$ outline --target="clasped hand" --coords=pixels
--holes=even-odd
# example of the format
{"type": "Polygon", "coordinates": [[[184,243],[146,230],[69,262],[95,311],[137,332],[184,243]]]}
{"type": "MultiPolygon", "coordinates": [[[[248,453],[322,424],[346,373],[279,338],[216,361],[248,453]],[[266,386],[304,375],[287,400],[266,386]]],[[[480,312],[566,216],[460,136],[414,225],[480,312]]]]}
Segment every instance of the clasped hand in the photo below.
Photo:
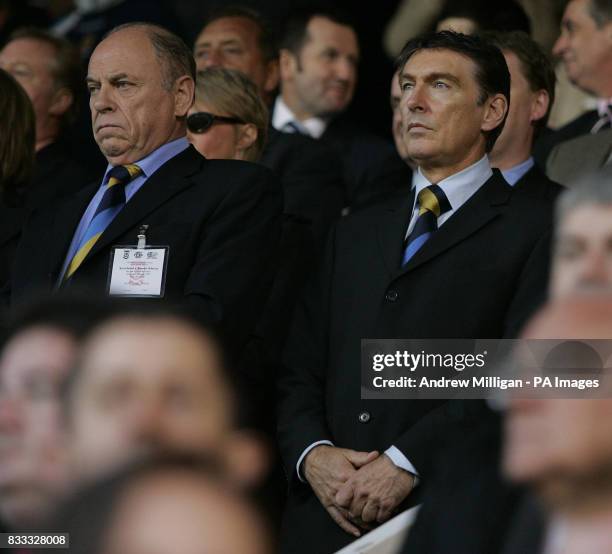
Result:
{"type": "Polygon", "coordinates": [[[362,452],[325,445],[321,445],[313,449],[307,456],[304,463],[305,476],[320,501],[335,522],[345,531],[357,537],[361,535],[360,529],[369,529],[389,519],[398,505],[407,497],[414,485],[414,476],[398,467],[385,455],[380,455],[377,451],[362,452]]]}

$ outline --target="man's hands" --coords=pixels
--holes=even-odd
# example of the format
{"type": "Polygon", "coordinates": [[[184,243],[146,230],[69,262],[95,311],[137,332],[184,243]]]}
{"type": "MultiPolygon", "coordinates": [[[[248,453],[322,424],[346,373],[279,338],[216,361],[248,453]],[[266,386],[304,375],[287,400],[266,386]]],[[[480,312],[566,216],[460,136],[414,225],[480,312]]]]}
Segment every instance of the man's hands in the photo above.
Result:
{"type": "Polygon", "coordinates": [[[396,508],[408,495],[414,487],[414,475],[396,466],[389,457],[383,454],[353,473],[344,483],[332,500],[337,509],[347,510],[347,517],[363,527],[371,526],[388,520],[396,508]]]}
{"type": "Polygon", "coordinates": [[[375,451],[371,452],[362,452],[325,445],[321,445],[312,449],[303,461],[304,475],[321,503],[336,523],[345,531],[357,537],[361,535],[360,530],[347,519],[347,513],[338,507],[335,499],[338,493],[346,487],[356,475],[358,470],[379,457],[379,453],[375,451]]]}

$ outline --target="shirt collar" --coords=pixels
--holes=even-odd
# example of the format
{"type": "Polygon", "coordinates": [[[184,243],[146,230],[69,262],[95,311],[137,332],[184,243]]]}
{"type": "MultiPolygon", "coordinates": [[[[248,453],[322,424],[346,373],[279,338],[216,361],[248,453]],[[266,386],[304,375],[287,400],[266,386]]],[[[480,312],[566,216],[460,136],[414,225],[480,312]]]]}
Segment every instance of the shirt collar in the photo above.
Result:
{"type": "MultiPolygon", "coordinates": [[[[464,169],[444,179],[436,184],[445,192],[451,206],[451,210],[456,210],[493,175],[487,155],[484,155],[479,161],[464,169]]],[[[415,188],[415,199],[421,190],[431,185],[419,168],[413,175],[413,188],[415,188]]]]}
{"type": "Polygon", "coordinates": [[[276,99],[273,112],[272,123],[273,127],[282,132],[288,123],[297,122],[307,131],[310,136],[316,139],[320,138],[326,130],[329,121],[318,117],[314,117],[303,120],[299,120],[283,100],[280,94],[276,99]]]}
{"type": "Polygon", "coordinates": [[[513,186],[534,166],[534,161],[533,157],[529,157],[527,160],[510,168],[505,170],[500,170],[507,183],[513,186]]]}
{"type": "Polygon", "coordinates": [[[597,111],[599,116],[602,117],[606,115],[610,115],[612,112],[612,98],[597,99],[597,111]]]}
{"type": "MultiPolygon", "coordinates": [[[[143,178],[148,178],[164,164],[169,160],[187,148],[189,143],[186,137],[181,137],[170,142],[164,144],[140,160],[133,162],[141,168],[143,178]]],[[[105,185],[108,181],[108,175],[113,166],[108,164],[102,184],[105,185]]]]}

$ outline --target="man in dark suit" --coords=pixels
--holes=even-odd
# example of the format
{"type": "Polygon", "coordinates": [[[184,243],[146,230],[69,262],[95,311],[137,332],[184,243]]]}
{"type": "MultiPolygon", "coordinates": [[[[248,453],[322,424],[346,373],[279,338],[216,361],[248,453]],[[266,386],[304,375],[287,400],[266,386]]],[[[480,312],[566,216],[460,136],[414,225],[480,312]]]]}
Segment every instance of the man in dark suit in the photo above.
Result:
{"type": "MultiPolygon", "coordinates": [[[[70,151],[66,131],[76,112],[78,99],[83,88],[79,59],[73,46],[65,40],[57,38],[39,29],[26,29],[14,32],[0,52],[0,66],[12,75],[25,90],[33,106],[36,123],[35,154],[34,171],[29,181],[13,199],[3,198],[0,202],[0,247],[4,255],[2,273],[8,275],[12,266],[13,256],[26,216],[32,209],[48,204],[56,199],[76,192],[94,177],[93,173],[81,164],[70,151]]],[[[6,284],[3,274],[1,286],[6,284]]]]}
{"type": "Polygon", "coordinates": [[[350,216],[336,225],[320,268],[296,314],[280,386],[279,428],[281,452],[291,484],[285,518],[283,544],[286,552],[333,552],[369,527],[386,520],[408,501],[417,475],[425,482],[429,477],[433,457],[442,438],[456,422],[465,424],[480,413],[480,405],[468,402],[361,400],[360,346],[362,338],[496,338],[514,335],[544,294],[552,203],[548,199],[516,194],[497,171],[491,171],[487,156],[500,132],[507,112],[511,78],[501,51],[481,39],[446,32],[409,42],[399,60],[404,140],[408,154],[418,165],[411,192],[391,202],[350,216]]]}
{"type": "Polygon", "coordinates": [[[347,205],[353,208],[366,206],[391,192],[406,191],[409,186],[411,171],[397,156],[392,145],[365,130],[346,116],[345,112],[353,97],[357,80],[357,68],[360,56],[357,35],[352,24],[343,14],[317,10],[306,10],[293,15],[287,24],[284,37],[281,41],[280,61],[281,93],[275,100],[272,123],[278,131],[304,134],[328,142],[335,150],[337,157],[341,160],[347,205]]]}
{"type": "Polygon", "coordinates": [[[541,167],[545,167],[546,161],[552,149],[558,144],[584,134],[596,134],[612,127],[612,6],[608,0],[572,0],[567,3],[563,17],[560,36],[554,46],[554,54],[562,58],[568,76],[572,83],[598,98],[598,108],[581,115],[558,130],[541,138],[536,147],[536,155],[541,167]]]}
{"type": "Polygon", "coordinates": [[[541,169],[536,166],[532,154],[534,141],[546,125],[554,100],[556,78],[552,64],[541,47],[526,34],[519,31],[500,33],[485,33],[485,37],[502,50],[511,76],[511,95],[512,99],[504,129],[496,142],[490,155],[491,166],[499,169],[507,182],[518,190],[533,194],[549,194],[552,198],[559,191],[559,187],[547,178],[541,169]]]}
{"type": "Polygon", "coordinates": [[[94,136],[109,164],[101,185],[96,182],[74,197],[35,213],[25,230],[17,255],[12,290],[13,302],[19,302],[34,289],[83,288],[102,295],[116,284],[122,295],[163,297],[188,304],[202,320],[215,325],[240,345],[250,331],[265,298],[270,281],[280,225],[281,197],[276,183],[269,171],[253,164],[203,159],[185,140],[185,118],[194,96],[195,65],[190,51],[182,41],[164,29],[143,23],[119,27],[98,45],[90,61],[87,79],[94,136]],[[144,256],[138,241],[158,249],[147,254],[149,274],[138,275],[109,263],[122,255],[137,260],[144,256]],[[137,285],[153,287],[143,291],[137,285]]]}

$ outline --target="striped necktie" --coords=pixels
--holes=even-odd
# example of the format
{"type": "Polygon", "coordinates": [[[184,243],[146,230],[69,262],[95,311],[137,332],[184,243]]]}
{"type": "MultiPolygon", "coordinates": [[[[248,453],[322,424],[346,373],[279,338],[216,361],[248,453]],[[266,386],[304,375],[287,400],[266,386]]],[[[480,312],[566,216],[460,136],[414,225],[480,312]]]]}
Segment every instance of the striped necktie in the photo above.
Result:
{"type": "Polygon", "coordinates": [[[443,190],[437,185],[433,184],[425,188],[420,191],[417,198],[419,207],[418,216],[415,225],[405,242],[404,252],[402,260],[402,266],[406,265],[414,255],[437,229],[437,218],[444,213],[450,210],[451,206],[443,190]]]}
{"type": "Polygon", "coordinates": [[[142,173],[141,168],[134,164],[113,167],[109,173],[109,179],[102,198],[73,258],[72,258],[64,276],[64,281],[70,279],[86,257],[104,231],[126,203],[125,185],[142,173]]]}

